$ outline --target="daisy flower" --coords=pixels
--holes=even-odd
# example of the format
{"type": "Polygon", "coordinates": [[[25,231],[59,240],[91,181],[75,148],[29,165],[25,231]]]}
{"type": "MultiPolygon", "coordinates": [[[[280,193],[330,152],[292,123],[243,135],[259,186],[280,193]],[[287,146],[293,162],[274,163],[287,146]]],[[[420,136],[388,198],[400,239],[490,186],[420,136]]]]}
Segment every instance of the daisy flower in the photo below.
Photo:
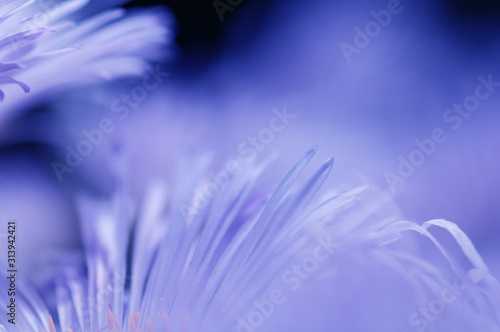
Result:
{"type": "MultiPolygon", "coordinates": [[[[469,288],[474,300],[457,298],[458,305],[450,310],[451,317],[428,327],[431,332],[437,325],[441,331],[456,330],[456,326],[481,331],[498,331],[500,319],[500,288],[470,241],[453,223],[443,220],[433,220],[420,225],[383,216],[379,211],[388,204],[388,196],[366,195],[370,190],[366,185],[345,190],[333,190],[320,199],[314,198],[333,167],[333,159],[328,159],[305,181],[300,180],[301,174],[316,152],[314,147],[294,165],[273,191],[261,190],[259,182],[270,161],[254,165],[237,164],[242,168],[218,182],[206,176],[210,163],[209,156],[186,156],[179,163],[174,183],[167,185],[159,181],[150,186],[140,204],[134,204],[126,192],[126,176],[122,162],[116,163],[116,192],[110,199],[99,199],[83,195],[77,198],[81,219],[80,225],[85,249],[85,253],[67,254],[52,263],[50,269],[37,275],[40,281],[37,290],[28,284],[19,284],[17,299],[16,325],[9,323],[9,316],[0,315],[0,330],[5,331],[237,331],[251,332],[265,326],[263,314],[246,315],[257,300],[270,294],[277,297],[275,286],[284,280],[289,267],[299,257],[307,259],[308,252],[315,252],[314,257],[329,256],[329,265],[341,265],[342,257],[350,259],[357,256],[376,263],[409,284],[415,295],[414,301],[420,301],[427,295],[439,295],[445,285],[444,279],[452,275],[469,288]],[[444,258],[446,266],[435,264],[412,247],[397,246],[411,230],[421,234],[444,258]],[[469,261],[470,267],[464,268],[430,231],[436,227],[450,232],[469,261]],[[195,203],[199,191],[206,192],[207,204],[195,203]],[[192,200],[192,209],[181,209],[182,203],[192,200]],[[219,190],[213,190],[214,184],[219,182],[219,190]]],[[[354,331],[349,326],[333,321],[328,330],[354,331]]],[[[4,309],[9,301],[3,291],[0,295],[0,304],[4,309]]],[[[8,278],[1,276],[2,288],[8,287],[8,278]]],[[[329,280],[331,287],[340,290],[334,278],[329,280]]],[[[311,330],[321,330],[310,320],[311,330]]]]}
{"type": "Polygon", "coordinates": [[[11,0],[0,2],[0,101],[0,124],[27,108],[26,105],[40,99],[35,97],[45,96],[52,92],[77,84],[99,80],[108,80],[126,76],[141,75],[145,70],[148,61],[164,58],[166,52],[164,45],[172,38],[171,31],[167,26],[172,19],[164,10],[158,8],[133,12],[127,15],[126,11],[120,8],[107,10],[88,18],[85,13],[94,11],[89,0],[54,0],[50,1],[32,0],[11,0]],[[31,96],[27,99],[24,94],[29,92],[31,96]]]}

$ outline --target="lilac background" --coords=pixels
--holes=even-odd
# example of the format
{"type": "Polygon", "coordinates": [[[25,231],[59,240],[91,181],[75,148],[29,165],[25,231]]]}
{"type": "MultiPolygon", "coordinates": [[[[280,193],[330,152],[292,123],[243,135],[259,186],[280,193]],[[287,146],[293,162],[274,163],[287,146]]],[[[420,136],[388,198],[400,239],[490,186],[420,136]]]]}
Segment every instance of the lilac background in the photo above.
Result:
{"type": "MultiPolygon", "coordinates": [[[[183,20],[195,15],[185,8],[178,10],[178,32],[181,38],[176,60],[163,64],[171,76],[122,122],[109,110],[111,102],[135,86],[136,80],[120,81],[118,86],[87,86],[51,100],[11,124],[3,139],[0,154],[0,220],[15,217],[21,221],[20,260],[30,272],[37,258],[31,253],[38,248],[42,251],[58,245],[79,246],[74,210],[69,209],[69,194],[83,188],[102,195],[113,188],[112,150],[118,145],[124,150],[130,163],[131,185],[135,197],[139,198],[147,182],[170,174],[173,162],[187,145],[199,150],[213,149],[215,154],[214,173],[237,150],[238,144],[268,125],[273,109],[286,109],[297,117],[258,155],[260,159],[275,150],[280,156],[267,175],[272,186],[305,150],[314,145],[320,146],[314,165],[331,156],[336,158],[334,169],[326,187],[365,182],[394,197],[394,214],[419,223],[438,217],[455,222],[469,235],[495,275],[500,278],[500,225],[500,172],[500,91],[495,91],[456,131],[443,121],[443,113],[455,103],[460,103],[475,90],[480,75],[500,81],[498,66],[499,4],[469,6],[440,1],[401,1],[402,8],[360,54],[354,54],[348,64],[339,47],[340,42],[353,43],[354,26],[362,27],[373,19],[369,11],[385,9],[388,1],[245,2],[220,23],[213,8],[204,10],[202,15],[212,15],[211,39],[204,40],[185,33],[183,20]],[[95,127],[104,116],[114,119],[116,130],[60,184],[49,164],[65,157],[64,145],[75,146],[82,139],[81,130],[95,127]],[[397,171],[399,154],[406,157],[416,148],[414,141],[429,138],[433,129],[444,128],[448,137],[394,193],[388,187],[383,173],[397,171]]],[[[318,298],[318,290],[328,289],[328,285],[317,280],[286,303],[289,309],[276,314],[264,328],[270,331],[277,326],[300,331],[307,327],[287,318],[303,315],[316,320],[316,329],[324,328],[329,318],[329,298],[338,294],[335,289],[318,298]],[[301,301],[311,302],[309,311],[302,312],[301,301]]],[[[350,301],[357,305],[364,299],[374,307],[383,303],[397,307],[407,294],[394,292],[390,282],[383,278],[378,284],[388,289],[363,298],[363,288],[358,285],[359,294],[342,294],[337,306],[350,301]]],[[[403,321],[412,309],[402,306],[399,310],[403,321]]],[[[372,322],[391,319],[373,312],[372,322]]],[[[360,265],[359,274],[370,274],[370,266],[360,265]]],[[[361,278],[360,284],[371,282],[361,278]]]]}

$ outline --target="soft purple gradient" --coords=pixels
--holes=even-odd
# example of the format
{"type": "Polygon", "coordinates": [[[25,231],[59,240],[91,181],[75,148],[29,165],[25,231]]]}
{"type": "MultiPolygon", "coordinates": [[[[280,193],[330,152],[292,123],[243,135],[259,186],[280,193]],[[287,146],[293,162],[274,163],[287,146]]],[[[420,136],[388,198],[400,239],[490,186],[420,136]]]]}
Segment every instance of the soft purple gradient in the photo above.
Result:
{"type": "MultiPolygon", "coordinates": [[[[496,331],[499,323],[498,283],[487,274],[500,277],[498,207],[496,201],[500,194],[499,119],[500,90],[495,92],[455,131],[442,118],[447,109],[474,93],[480,75],[500,82],[496,61],[500,48],[492,46],[488,55],[469,49],[444,26],[438,5],[401,1],[402,11],[348,64],[339,47],[340,42],[352,43],[354,28],[371,20],[370,11],[385,9],[388,2],[318,2],[310,5],[296,2],[276,3],[264,23],[261,34],[235,49],[231,47],[248,26],[235,22],[225,50],[207,73],[193,77],[168,77],[122,119],[113,109],[113,101],[130,92],[143,80],[88,87],[54,100],[48,123],[26,136],[53,145],[55,153],[45,169],[54,161],[65,161],[66,146],[75,147],[85,138],[81,131],[93,129],[106,117],[116,126],[72,172],[65,174],[60,188],[73,192],[88,191],[92,198],[78,199],[88,263],[104,252],[104,272],[117,267],[109,262],[124,254],[119,221],[127,219],[124,228],[131,227],[128,213],[143,205],[150,206],[151,184],[164,188],[169,216],[177,216],[179,203],[190,202],[200,184],[210,181],[210,172],[217,173],[229,160],[242,158],[240,144],[248,144],[249,137],[270,127],[277,110],[295,115],[245,166],[254,171],[254,163],[276,154],[276,158],[255,185],[255,201],[248,202],[249,212],[268,198],[301,152],[319,144],[318,161],[336,157],[332,174],[318,194],[319,198],[367,184],[371,188],[344,212],[330,216],[328,227],[313,230],[320,235],[333,234],[341,246],[294,292],[280,278],[282,270],[265,290],[284,288],[287,300],[254,331],[417,331],[409,322],[413,313],[431,303],[458,277],[468,288],[420,331],[496,331]],[[397,172],[399,155],[406,157],[416,148],[414,141],[429,138],[435,128],[443,128],[448,138],[393,192],[384,179],[385,171],[397,172]],[[460,247],[448,232],[433,225],[429,230],[454,258],[449,263],[432,243],[426,229],[409,224],[391,224],[398,219],[418,223],[437,218],[453,221],[470,237],[487,265],[451,223],[443,227],[462,240],[460,247]],[[114,199],[125,190],[127,197],[118,204],[114,199]],[[402,238],[386,246],[382,239],[393,240],[401,233],[402,238]],[[472,299],[485,307],[472,307],[472,299]],[[480,290],[492,297],[485,300],[480,290]],[[104,218],[108,224],[95,221],[104,218]]],[[[206,331],[219,331],[223,312],[243,317],[247,311],[236,311],[246,304],[265,299],[267,292],[253,293],[251,288],[234,293],[228,285],[240,286],[240,281],[255,287],[249,280],[253,269],[232,270],[223,293],[207,309],[206,331]],[[224,298],[242,297],[231,307],[224,298]]],[[[150,315],[163,304],[151,294],[176,286],[150,281],[140,313],[150,315]]],[[[310,256],[314,249],[314,241],[280,267],[285,270],[310,256]]],[[[156,237],[141,249],[149,253],[141,263],[147,265],[165,227],[158,224],[156,237]]],[[[269,276],[274,265],[268,263],[276,252],[263,255],[258,276],[269,276]]],[[[39,187],[57,191],[55,173],[49,181],[35,172],[39,187]]],[[[62,209],[56,218],[52,209],[41,209],[42,213],[60,222],[72,214],[62,209]]],[[[55,207],[67,206],[60,195],[54,194],[55,207]]],[[[142,293],[135,288],[133,303],[140,302],[142,293]]],[[[136,231],[137,241],[147,243],[143,232],[136,231]]],[[[173,314],[174,326],[179,326],[183,317],[173,314]]],[[[166,280],[176,280],[176,270],[165,275],[166,280]]],[[[168,256],[170,247],[165,243],[160,254],[168,256]]],[[[181,296],[177,311],[187,305],[181,296]]],[[[14,192],[16,197],[23,195],[22,186],[14,192]]],[[[298,185],[305,185],[307,177],[298,179],[298,185]]],[[[231,228],[229,239],[239,234],[231,228]]],[[[184,283],[185,294],[194,295],[184,283]]],[[[10,178],[6,189],[18,180],[10,178]]],[[[232,198],[230,189],[220,190],[232,198]]],[[[148,225],[154,220],[146,218],[142,222],[148,225]]]]}

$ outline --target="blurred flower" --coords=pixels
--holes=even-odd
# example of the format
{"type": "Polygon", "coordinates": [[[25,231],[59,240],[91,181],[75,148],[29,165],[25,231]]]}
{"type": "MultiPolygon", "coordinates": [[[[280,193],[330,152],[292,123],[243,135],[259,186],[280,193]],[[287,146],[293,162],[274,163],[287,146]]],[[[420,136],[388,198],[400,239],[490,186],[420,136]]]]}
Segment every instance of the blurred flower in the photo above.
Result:
{"type": "Polygon", "coordinates": [[[164,58],[166,53],[165,45],[171,38],[169,27],[171,19],[162,8],[138,11],[125,17],[125,9],[113,9],[102,12],[90,18],[86,18],[86,12],[93,12],[92,5],[88,0],[44,1],[13,0],[0,3],[0,99],[4,99],[0,106],[0,125],[4,125],[7,119],[26,109],[28,104],[39,100],[41,96],[86,82],[102,79],[108,80],[131,75],[140,75],[144,72],[148,61],[164,58]],[[26,98],[22,91],[31,93],[30,98],[26,98]]]}
{"type": "Polygon", "coordinates": [[[497,90],[456,130],[442,119],[449,109],[460,106],[476,88],[479,76],[488,77],[492,72],[494,81],[500,80],[496,69],[500,50],[497,41],[500,29],[489,21],[492,16],[499,22],[497,12],[486,13],[486,8],[469,1],[466,5],[484,13],[480,14],[469,12],[471,20],[462,18],[452,23],[442,6],[462,6],[465,2],[398,1],[403,10],[399,15],[392,15],[390,26],[381,29],[375,38],[348,64],[339,45],[344,42],[352,44],[357,35],[354,29],[370,26],[374,21],[371,13],[383,13],[386,4],[370,1],[320,1],[310,1],[306,11],[301,1],[272,2],[267,18],[281,18],[263,20],[253,29],[248,29],[248,17],[257,17],[247,5],[234,15],[242,15],[228,31],[224,52],[216,56],[207,75],[190,80],[174,98],[185,98],[186,104],[194,99],[218,116],[222,134],[218,146],[224,147],[224,143],[239,140],[242,132],[250,132],[265,119],[267,110],[278,105],[286,104],[297,116],[297,125],[291,126],[281,144],[296,148],[283,150],[281,161],[293,160],[295,151],[316,144],[334,152],[338,162],[335,169],[342,174],[354,170],[360,172],[381,188],[391,190],[384,177],[385,172],[400,167],[402,158],[407,158],[416,147],[415,142],[428,138],[435,129],[442,128],[449,139],[436,148],[393,195],[404,214],[418,220],[426,220],[438,216],[455,222],[472,238],[496,277],[500,279],[500,261],[497,254],[500,250],[500,206],[494,197],[500,197],[500,155],[492,152],[500,150],[500,99],[497,90]],[[424,15],[427,19],[424,25],[421,20],[424,15]]]}
{"type": "MultiPolygon", "coordinates": [[[[254,166],[239,164],[242,168],[231,176],[218,178],[219,190],[212,191],[207,204],[199,205],[196,212],[181,209],[182,203],[189,199],[195,200],[197,189],[208,189],[214,182],[206,176],[210,162],[208,157],[187,155],[180,161],[174,184],[169,186],[157,181],[147,190],[141,204],[134,204],[127,194],[123,161],[118,158],[115,167],[116,192],[111,199],[105,200],[82,196],[77,199],[81,216],[81,228],[85,251],[85,257],[65,255],[46,272],[37,274],[42,296],[28,285],[21,285],[22,291],[18,296],[16,326],[8,323],[8,316],[0,315],[0,326],[11,331],[176,331],[253,331],[259,328],[266,330],[264,318],[272,319],[273,311],[279,317],[278,308],[266,309],[269,315],[246,314],[266,297],[280,298],[278,302],[286,307],[285,285],[293,284],[300,289],[299,273],[292,279],[284,275],[297,268],[289,269],[298,257],[303,258],[302,266],[309,274],[304,281],[315,273],[328,271],[318,266],[320,260],[337,271],[326,279],[339,295],[344,290],[335,275],[357,279],[341,266],[354,264],[353,257],[369,261],[410,285],[415,296],[405,302],[421,301],[428,296],[440,296],[448,278],[452,276],[468,287],[474,298],[456,297],[457,306],[449,307],[449,317],[436,324],[427,323],[428,330],[449,331],[467,330],[498,331],[500,319],[499,286],[466,236],[452,223],[442,220],[429,221],[421,226],[405,221],[396,222],[393,217],[383,217],[381,206],[387,206],[388,197],[381,195],[363,197],[369,190],[366,186],[331,192],[317,202],[314,197],[326,179],[333,165],[333,159],[326,160],[308,180],[300,184],[299,176],[315,153],[315,148],[306,153],[288,173],[272,193],[257,189],[259,181],[269,162],[254,166]],[[397,246],[406,231],[415,231],[425,236],[438,250],[449,266],[422,257],[431,250],[420,251],[411,246],[397,246]],[[429,227],[441,227],[452,234],[472,266],[467,272],[429,231],[429,227]],[[311,270],[310,262],[312,257],[317,257],[316,267],[311,270]]],[[[366,321],[367,310],[358,304],[371,300],[375,294],[365,294],[363,298],[354,298],[356,318],[348,317],[321,325],[315,320],[304,321],[311,330],[345,331],[368,330],[352,328],[363,321],[375,330],[395,331],[393,311],[389,308],[391,319],[378,322],[366,321]]],[[[345,297],[334,296],[320,304],[330,309],[332,305],[351,306],[345,297]]],[[[401,306],[392,300],[398,291],[375,299],[379,302],[401,306]]],[[[8,296],[3,291],[0,295],[0,305],[6,308],[8,296]]],[[[290,320],[288,314],[276,330],[292,330],[284,327],[290,320]]],[[[386,279],[382,284],[397,290],[399,286],[386,279]]],[[[313,302],[301,303],[299,309],[306,312],[313,302]]],[[[0,283],[7,288],[8,279],[2,275],[0,283]]],[[[360,274],[362,278],[374,279],[374,275],[360,274]]],[[[384,309],[383,304],[368,311],[384,309]]],[[[356,293],[356,288],[348,288],[347,292],[356,293]]]]}
{"type": "MultiPolygon", "coordinates": [[[[10,315],[0,315],[0,331],[207,331],[411,331],[498,331],[500,326],[500,286],[466,235],[454,224],[441,218],[420,224],[397,219],[390,197],[367,186],[335,188],[321,199],[315,200],[333,165],[331,158],[324,162],[309,180],[301,183],[299,176],[316,151],[311,149],[291,170],[273,192],[268,190],[269,170],[267,161],[257,165],[243,163],[234,175],[210,176],[210,157],[185,155],[168,184],[158,181],[148,187],[140,203],[130,197],[132,183],[152,176],[147,170],[165,166],[153,162],[161,150],[172,168],[175,164],[170,149],[195,131],[192,123],[178,128],[167,114],[168,127],[150,118],[146,125],[128,120],[121,138],[112,137],[105,145],[113,147],[116,141],[134,140],[133,161],[140,165],[129,178],[119,157],[111,171],[97,163],[79,171],[85,173],[84,182],[103,183],[109,172],[113,177],[111,198],[105,199],[84,195],[77,197],[84,253],[56,253],[43,262],[44,269],[32,276],[35,287],[17,279],[16,326],[9,322],[10,315]]],[[[196,81],[203,89],[178,85],[168,93],[186,97],[182,115],[190,111],[207,131],[202,141],[219,141],[219,153],[253,121],[258,122],[259,110],[279,95],[292,102],[293,108],[309,110],[301,115],[303,131],[282,139],[289,157],[311,140],[342,145],[340,152],[357,160],[374,173],[383,158],[366,155],[367,150],[380,155],[383,137],[409,129],[397,115],[382,125],[373,121],[386,114],[385,102],[397,100],[394,110],[409,104],[410,114],[421,107],[411,101],[424,99],[419,90],[407,90],[400,73],[408,64],[407,59],[387,62],[387,54],[374,46],[348,68],[332,61],[331,54],[346,27],[351,37],[351,22],[331,19],[332,10],[314,9],[304,21],[303,5],[271,34],[267,33],[249,66],[248,58],[229,53],[239,67],[223,59],[211,76],[196,81]],[[301,48],[277,47],[276,38],[282,38],[282,28],[295,38],[284,39],[301,48]],[[390,99],[371,87],[405,87],[390,99]],[[323,25],[304,26],[304,22],[324,22],[336,37],[330,38],[323,25]],[[206,90],[207,80],[214,80],[217,88],[206,90]],[[240,72],[237,84],[232,84],[236,67],[240,72]],[[262,50],[277,49],[269,58],[262,50]],[[388,77],[388,84],[380,84],[378,77],[388,77]],[[359,99],[359,90],[372,92],[359,99]],[[352,109],[367,109],[361,115],[352,109]]],[[[10,119],[29,109],[30,104],[83,82],[142,74],[148,61],[161,58],[168,33],[163,12],[138,12],[124,19],[122,8],[93,15],[95,8],[84,7],[89,1],[62,1],[12,0],[0,4],[0,133],[10,119]]],[[[85,88],[77,92],[90,102],[80,104],[84,115],[74,120],[73,138],[81,143],[81,135],[103,119],[99,110],[116,117],[107,100],[111,91],[92,85],[102,96],[90,95],[85,88]]],[[[41,124],[35,116],[32,122],[34,130],[27,135],[66,145],[65,126],[57,122],[41,124]]],[[[412,47],[406,49],[415,57],[425,59],[416,68],[424,68],[427,60],[434,63],[435,51],[425,58],[412,47]]],[[[76,109],[73,98],[60,103],[63,112],[76,109]]],[[[386,37],[401,38],[403,29],[383,30],[386,37]]],[[[165,102],[153,107],[145,100],[141,108],[156,108],[165,116],[165,102]]],[[[0,275],[2,290],[10,287],[8,275],[0,275]]],[[[11,300],[2,291],[0,306],[7,308],[11,300]]],[[[453,200],[447,200],[458,215],[462,210],[453,200]]],[[[423,194],[411,203],[421,210],[423,194]]],[[[97,159],[108,150],[102,149],[87,160],[97,159]]],[[[57,206],[54,194],[44,198],[57,206]]],[[[418,38],[430,40],[423,29],[418,38]]],[[[402,139],[391,139],[392,144],[401,144],[402,139]]],[[[335,10],[337,16],[351,17],[335,10]]],[[[478,184],[475,174],[471,183],[478,184]]]]}

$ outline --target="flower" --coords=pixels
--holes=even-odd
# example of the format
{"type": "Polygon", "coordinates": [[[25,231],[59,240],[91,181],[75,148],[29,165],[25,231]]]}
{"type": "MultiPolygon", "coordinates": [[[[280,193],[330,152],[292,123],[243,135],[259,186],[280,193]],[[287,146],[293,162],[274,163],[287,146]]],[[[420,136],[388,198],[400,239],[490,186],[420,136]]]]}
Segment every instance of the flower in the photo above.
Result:
{"type": "MultiPolygon", "coordinates": [[[[173,118],[166,115],[169,125],[155,132],[150,125],[142,126],[131,120],[135,135],[113,135],[106,145],[113,147],[131,138],[141,154],[132,153],[139,167],[130,178],[119,155],[112,170],[114,193],[103,199],[85,193],[76,197],[83,245],[82,250],[59,252],[42,259],[45,268],[32,275],[30,284],[23,273],[3,275],[7,269],[1,265],[0,285],[10,292],[0,292],[0,307],[9,309],[7,315],[0,315],[0,331],[234,331],[241,332],[268,331],[498,331],[500,327],[500,286],[468,237],[453,223],[439,218],[420,224],[398,219],[389,196],[366,185],[334,188],[317,199],[334,163],[328,158],[307,181],[300,178],[316,149],[308,151],[273,190],[269,190],[269,163],[226,163],[225,173],[210,175],[209,157],[185,155],[168,182],[154,181],[139,202],[132,198],[130,183],[152,175],[146,171],[158,151],[165,151],[171,168],[172,155],[166,145],[175,146],[193,131],[193,126],[175,127],[173,118]],[[159,139],[167,127],[172,140],[159,139]]],[[[169,30],[164,27],[165,15],[157,12],[136,12],[124,19],[122,8],[95,15],[95,8],[84,7],[88,1],[67,1],[7,0],[0,5],[0,72],[1,98],[0,127],[43,98],[83,83],[142,73],[147,61],[159,58],[169,30]]],[[[204,144],[211,140],[232,141],[222,132],[241,132],[264,99],[254,96],[288,95],[296,107],[306,101],[309,117],[305,129],[319,136],[296,134],[286,145],[292,148],[323,135],[330,142],[344,141],[345,152],[358,154],[372,170],[378,159],[368,156],[358,146],[374,139],[377,126],[371,123],[385,107],[372,107],[377,98],[353,98],[374,115],[365,118],[361,127],[371,130],[336,130],[328,119],[356,119],[360,113],[340,117],[330,109],[353,110],[343,100],[353,96],[337,86],[360,79],[380,87],[379,80],[366,80],[366,66],[381,55],[357,57],[357,65],[340,69],[334,79],[327,72],[336,43],[328,43],[324,27],[295,26],[295,22],[334,22],[335,36],[344,34],[326,10],[320,8],[323,16],[316,14],[304,21],[302,8],[276,30],[281,39],[283,28],[294,45],[303,45],[289,54],[271,51],[282,65],[276,66],[254,52],[257,66],[244,65],[237,85],[227,84],[228,89],[210,89],[211,103],[240,112],[206,112],[212,108],[194,86],[178,86],[171,95],[185,94],[190,102],[173,108],[191,112],[198,107],[204,111],[192,116],[211,118],[202,124],[212,135],[203,135],[204,144]],[[247,93],[255,76],[264,94],[247,93]],[[260,79],[265,71],[272,78],[262,86],[260,79]],[[341,98],[331,98],[329,87],[334,87],[341,98]],[[229,102],[212,94],[217,90],[233,102],[229,102]],[[268,90],[269,82],[284,81],[268,90]],[[230,119],[231,115],[238,119],[236,127],[230,119]]],[[[106,100],[79,89],[77,93],[92,101],[79,105],[87,111],[67,135],[77,139],[84,157],[105,140],[89,116],[93,108],[107,112],[104,116],[126,118],[138,105],[129,103],[110,108],[106,100]]],[[[28,138],[44,138],[38,142],[61,142],[68,154],[73,152],[64,135],[64,126],[42,125],[36,111],[33,118],[11,129],[13,145],[20,142],[17,128],[29,129],[28,138]]],[[[265,128],[238,146],[238,152],[251,142],[260,153],[280,130],[265,128]]],[[[96,183],[109,176],[107,172],[94,164],[82,172],[96,183]]],[[[399,71],[404,60],[374,66],[386,74],[399,71]]],[[[223,61],[214,76],[234,75],[233,66],[223,61]]],[[[68,98],[58,107],[75,111],[74,98],[68,98]]],[[[403,86],[398,75],[384,75],[394,85],[403,86]]],[[[265,44],[276,48],[276,39],[266,34],[265,44]]],[[[159,103],[157,108],[165,116],[165,109],[175,104],[159,103]]],[[[145,100],[145,92],[141,109],[155,108],[145,100]]],[[[405,91],[396,97],[406,96],[421,95],[405,91]]],[[[344,128],[349,121],[334,121],[344,128]]]]}
{"type": "Polygon", "coordinates": [[[0,125],[12,116],[25,110],[27,105],[39,97],[70,86],[101,79],[109,80],[130,75],[142,75],[148,61],[164,58],[165,52],[164,45],[172,38],[168,26],[171,19],[163,9],[142,10],[126,15],[125,10],[120,8],[108,10],[86,19],[86,12],[91,11],[93,4],[86,0],[61,1],[57,0],[43,1],[13,0],[0,3],[0,98],[1,102],[0,125]],[[30,92],[31,98],[26,98],[22,92],[30,92]]]}
{"type": "MultiPolygon", "coordinates": [[[[465,297],[455,299],[459,306],[449,308],[450,318],[441,320],[440,331],[452,330],[456,327],[488,331],[498,331],[500,319],[499,286],[465,234],[452,223],[442,220],[429,221],[420,226],[414,223],[386,218],[380,213],[381,207],[387,206],[387,196],[364,194],[370,191],[366,185],[346,190],[335,190],[319,200],[313,198],[328,176],[333,166],[333,159],[325,160],[308,180],[299,185],[299,177],[316,152],[314,147],[296,163],[271,194],[257,185],[269,162],[253,165],[239,164],[240,170],[219,183],[220,188],[209,195],[208,205],[193,204],[197,211],[180,209],[181,203],[196,198],[196,188],[208,189],[211,183],[206,176],[209,163],[206,158],[187,157],[180,161],[175,184],[168,186],[158,181],[152,184],[145,194],[142,204],[135,204],[126,193],[126,177],[122,163],[118,161],[115,168],[116,192],[110,199],[98,199],[83,195],[77,198],[81,219],[81,230],[86,254],[66,255],[47,272],[39,274],[41,297],[30,285],[21,285],[16,325],[9,324],[5,315],[0,316],[0,328],[16,331],[155,331],[252,331],[265,326],[264,317],[270,318],[276,308],[269,309],[268,293],[282,305],[286,297],[277,293],[276,283],[287,282],[285,275],[296,258],[301,256],[304,270],[313,275],[311,264],[316,256],[316,267],[325,256],[341,275],[342,260],[362,257],[375,263],[411,285],[419,300],[426,294],[440,295],[449,271],[473,292],[474,303],[465,297]],[[425,236],[442,254],[449,267],[422,258],[423,254],[411,247],[397,247],[406,231],[415,231],[425,236]],[[472,266],[467,272],[430,232],[430,227],[441,227],[452,234],[472,266]],[[258,304],[260,314],[245,314],[258,304]]],[[[347,322],[331,320],[331,330],[355,331],[347,322]]],[[[328,278],[331,287],[340,292],[337,278],[328,278]]],[[[311,330],[325,329],[313,321],[306,321],[311,330]]],[[[4,291],[0,295],[0,305],[5,308],[8,300],[4,291]]],[[[329,301],[345,304],[343,298],[332,297],[329,301]]],[[[1,283],[7,287],[8,280],[2,275],[1,283]]],[[[306,310],[312,303],[301,305],[306,310]]],[[[429,322],[429,331],[435,330],[429,322]]]]}

